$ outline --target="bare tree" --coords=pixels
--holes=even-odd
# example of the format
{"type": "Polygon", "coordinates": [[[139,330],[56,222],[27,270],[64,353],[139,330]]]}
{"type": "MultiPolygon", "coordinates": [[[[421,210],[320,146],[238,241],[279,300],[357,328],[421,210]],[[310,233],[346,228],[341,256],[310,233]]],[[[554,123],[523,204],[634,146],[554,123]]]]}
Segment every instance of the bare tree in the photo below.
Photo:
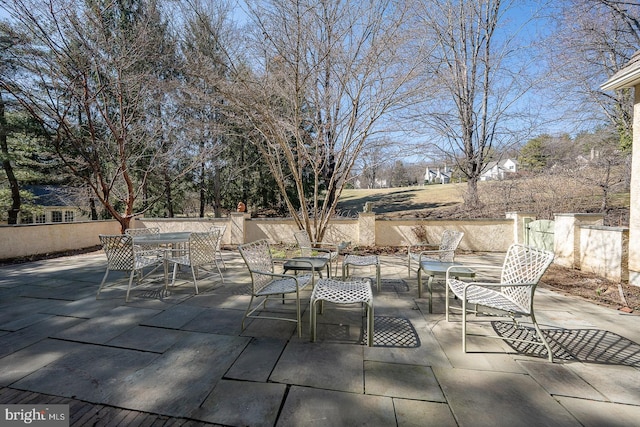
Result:
{"type": "Polygon", "coordinates": [[[528,49],[527,39],[517,39],[517,28],[511,33],[506,32],[506,13],[513,5],[511,1],[491,0],[445,0],[436,2],[417,2],[417,10],[422,22],[420,28],[425,39],[432,40],[436,48],[426,62],[425,78],[430,80],[439,87],[440,91],[435,98],[429,99],[421,109],[421,121],[440,136],[444,150],[457,162],[457,167],[467,179],[467,189],[464,199],[465,206],[471,210],[480,206],[477,185],[487,163],[499,148],[508,146],[520,140],[520,131],[531,127],[529,122],[537,117],[535,108],[522,100],[536,82],[532,71],[536,70],[534,57],[528,49]]]}
{"type": "Polygon", "coordinates": [[[628,89],[611,92],[600,91],[600,85],[627,64],[640,45],[640,4],[634,1],[618,0],[563,0],[554,3],[555,9],[556,28],[547,39],[545,45],[549,50],[548,58],[553,74],[556,78],[552,81],[556,91],[556,98],[565,100],[564,107],[582,121],[598,124],[602,123],[603,115],[618,131],[621,149],[627,149],[631,146],[632,136],[631,130],[632,122],[633,92],[628,89]]]}
{"type": "Polygon", "coordinates": [[[255,29],[250,38],[251,50],[244,63],[234,63],[234,92],[227,96],[235,109],[253,128],[252,142],[257,145],[276,180],[285,204],[301,229],[305,229],[313,240],[321,241],[336,207],[338,199],[358,158],[372,137],[385,130],[383,124],[384,119],[410,97],[410,86],[415,76],[415,50],[409,56],[405,29],[407,23],[404,2],[384,1],[270,0],[248,2],[248,11],[255,29]],[[247,71],[245,64],[251,64],[252,71],[247,71]]]}
{"type": "MultiPolygon", "coordinates": [[[[73,174],[88,184],[104,207],[120,223],[123,231],[129,227],[130,220],[153,204],[156,198],[143,200],[145,204],[135,209],[149,179],[187,152],[192,152],[188,146],[167,143],[160,138],[160,122],[149,115],[149,111],[156,111],[163,102],[168,103],[166,81],[171,77],[159,71],[167,57],[161,17],[155,1],[135,0],[113,2],[66,0],[0,0],[0,4],[9,12],[15,25],[31,39],[31,50],[20,57],[21,74],[17,78],[0,81],[0,87],[10,92],[53,137],[53,148],[73,174]]],[[[183,174],[189,167],[181,164],[183,174]]]]}

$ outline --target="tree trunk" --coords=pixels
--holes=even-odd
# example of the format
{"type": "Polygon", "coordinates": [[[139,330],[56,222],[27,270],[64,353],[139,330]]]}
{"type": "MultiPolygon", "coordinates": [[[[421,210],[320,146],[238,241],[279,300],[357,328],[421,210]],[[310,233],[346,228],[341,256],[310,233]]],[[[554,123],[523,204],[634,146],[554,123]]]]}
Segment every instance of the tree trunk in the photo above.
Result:
{"type": "Polygon", "coordinates": [[[9,156],[9,152],[7,138],[7,123],[5,113],[4,101],[0,92],[0,147],[2,154],[2,162],[9,184],[11,192],[12,202],[11,208],[8,211],[8,224],[12,225],[17,224],[18,216],[21,206],[21,202],[18,182],[13,171],[9,156]]]}

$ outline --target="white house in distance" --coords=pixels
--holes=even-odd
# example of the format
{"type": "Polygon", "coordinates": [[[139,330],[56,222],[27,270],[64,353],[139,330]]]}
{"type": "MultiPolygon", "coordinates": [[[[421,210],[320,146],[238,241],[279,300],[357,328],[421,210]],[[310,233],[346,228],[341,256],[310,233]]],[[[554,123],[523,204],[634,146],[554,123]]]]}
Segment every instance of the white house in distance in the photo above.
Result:
{"type": "Polygon", "coordinates": [[[518,164],[516,160],[510,159],[506,159],[496,162],[495,161],[487,163],[485,169],[480,177],[480,181],[497,180],[502,180],[509,174],[517,172],[518,168],[518,164]]]}
{"type": "Polygon", "coordinates": [[[451,183],[452,170],[445,165],[441,170],[441,168],[431,169],[427,166],[424,178],[424,182],[427,184],[432,184],[436,183],[441,184],[451,183]]]}

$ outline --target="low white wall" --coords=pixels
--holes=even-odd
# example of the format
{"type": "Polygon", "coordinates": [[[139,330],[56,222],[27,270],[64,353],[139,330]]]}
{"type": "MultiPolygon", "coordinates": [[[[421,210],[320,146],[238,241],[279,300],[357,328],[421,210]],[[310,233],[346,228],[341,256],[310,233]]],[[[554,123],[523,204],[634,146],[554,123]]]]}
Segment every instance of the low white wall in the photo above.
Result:
{"type": "Polygon", "coordinates": [[[602,214],[557,214],[553,216],[555,221],[554,234],[554,252],[555,254],[554,263],[569,268],[580,269],[580,245],[580,226],[594,225],[599,226],[603,225],[604,217],[602,214]]]}
{"type": "Polygon", "coordinates": [[[620,227],[588,226],[582,226],[580,229],[580,269],[617,282],[629,280],[628,267],[628,255],[629,229],[620,227]]]}
{"type": "MultiPolygon", "coordinates": [[[[479,219],[457,220],[425,219],[402,219],[388,220],[376,219],[375,214],[363,213],[358,218],[334,219],[327,231],[323,241],[331,243],[350,242],[352,246],[377,246],[402,247],[424,240],[435,244],[439,243],[443,230],[448,229],[463,231],[465,235],[460,245],[461,250],[488,252],[505,252],[510,244],[521,240],[521,227],[531,217],[525,214],[509,213],[505,219],[479,219]]],[[[629,280],[628,264],[629,232],[626,228],[602,227],[602,214],[558,214],[555,219],[555,263],[571,268],[579,268],[618,281],[629,280]]],[[[66,223],[0,226],[0,259],[11,259],[88,248],[100,245],[98,234],[120,234],[120,224],[115,220],[66,223]]],[[[266,238],[273,243],[295,244],[294,232],[298,229],[292,218],[249,218],[247,214],[234,213],[226,218],[198,219],[139,218],[132,223],[132,227],[158,227],[163,231],[198,231],[207,230],[214,225],[227,225],[222,244],[230,246],[266,238]]]]}
{"type": "Polygon", "coordinates": [[[32,224],[5,226],[0,226],[0,259],[9,259],[89,248],[100,244],[98,234],[120,234],[120,224],[114,220],[107,221],[95,221],[49,224],[32,224]]]}

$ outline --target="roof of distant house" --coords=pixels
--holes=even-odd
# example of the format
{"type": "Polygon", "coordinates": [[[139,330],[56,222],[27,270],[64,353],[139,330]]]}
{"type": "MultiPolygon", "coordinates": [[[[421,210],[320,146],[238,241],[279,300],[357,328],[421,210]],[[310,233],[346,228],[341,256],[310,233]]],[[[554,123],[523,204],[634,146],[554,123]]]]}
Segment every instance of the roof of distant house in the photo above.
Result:
{"type": "Polygon", "coordinates": [[[76,204],[73,196],[67,187],[52,185],[29,185],[22,188],[32,193],[35,197],[34,201],[37,205],[44,206],[73,206],[76,204]]]}

